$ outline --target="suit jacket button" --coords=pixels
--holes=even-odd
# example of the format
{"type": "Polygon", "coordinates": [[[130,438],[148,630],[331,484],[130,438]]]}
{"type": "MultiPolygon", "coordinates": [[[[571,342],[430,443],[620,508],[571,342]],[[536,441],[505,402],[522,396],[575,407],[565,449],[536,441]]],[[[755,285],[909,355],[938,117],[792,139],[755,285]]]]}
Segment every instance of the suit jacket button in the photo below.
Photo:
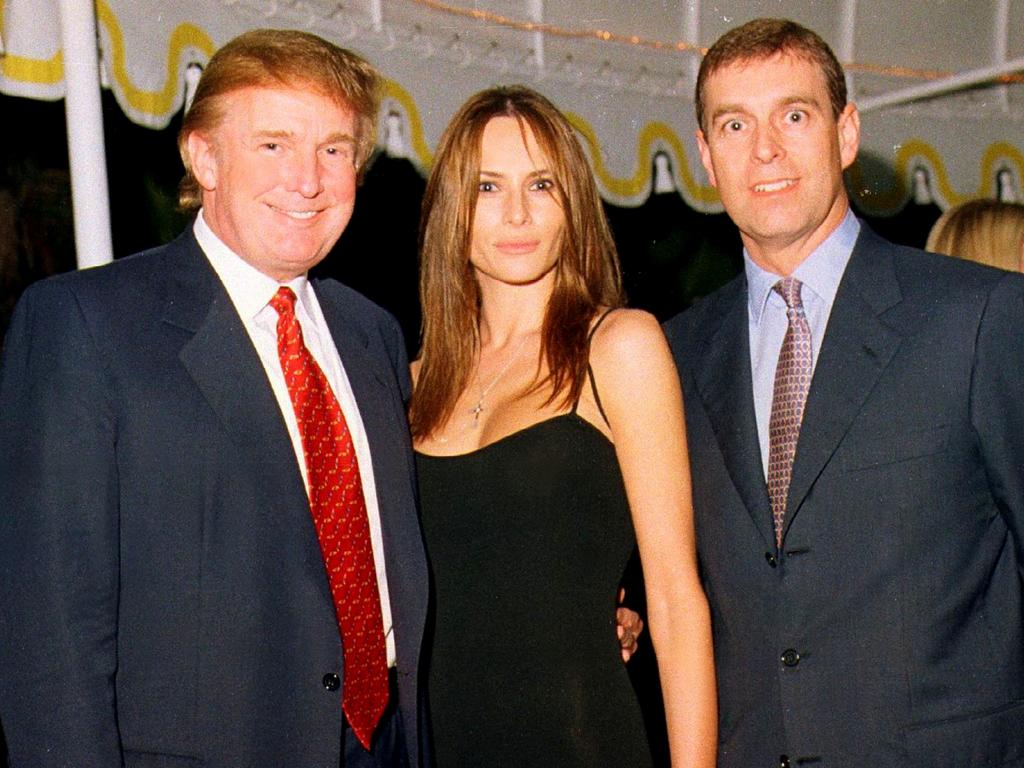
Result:
{"type": "Polygon", "coordinates": [[[791,764],[790,760],[787,755],[780,755],[779,760],[779,768],[790,768],[791,764]]]}
{"type": "Polygon", "coordinates": [[[786,649],[781,656],[781,660],[784,665],[788,667],[796,667],[800,662],[801,656],[795,649],[786,649]]]}
{"type": "Polygon", "coordinates": [[[771,552],[765,552],[765,558],[770,567],[775,568],[777,567],[777,559],[775,555],[771,552]]]}
{"type": "Polygon", "coordinates": [[[324,688],[329,691],[337,691],[340,687],[341,683],[340,678],[337,674],[332,672],[324,675],[322,679],[322,683],[324,688]]]}

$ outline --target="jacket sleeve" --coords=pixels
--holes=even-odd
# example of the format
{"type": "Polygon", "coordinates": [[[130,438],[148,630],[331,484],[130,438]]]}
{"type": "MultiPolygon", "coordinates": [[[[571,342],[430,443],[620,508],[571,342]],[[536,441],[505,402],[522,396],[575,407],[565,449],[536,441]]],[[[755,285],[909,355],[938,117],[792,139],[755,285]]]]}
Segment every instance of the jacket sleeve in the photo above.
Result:
{"type": "Polygon", "coordinates": [[[979,327],[971,388],[971,421],[977,433],[990,488],[1013,538],[1018,566],[1024,570],[1024,280],[1020,275],[1008,274],[992,291],[979,327]]]}
{"type": "Polygon", "coordinates": [[[392,365],[396,373],[401,394],[404,403],[408,404],[411,397],[412,386],[405,341],[403,333],[397,321],[389,313],[385,313],[385,319],[383,323],[383,333],[386,347],[390,356],[392,365]]]}
{"type": "Polygon", "coordinates": [[[114,384],[103,364],[101,347],[66,280],[56,279],[34,285],[22,298],[9,328],[0,375],[0,635],[0,705],[11,766],[119,766],[122,761],[114,683],[117,660],[118,550],[118,482],[115,455],[114,384]]]}

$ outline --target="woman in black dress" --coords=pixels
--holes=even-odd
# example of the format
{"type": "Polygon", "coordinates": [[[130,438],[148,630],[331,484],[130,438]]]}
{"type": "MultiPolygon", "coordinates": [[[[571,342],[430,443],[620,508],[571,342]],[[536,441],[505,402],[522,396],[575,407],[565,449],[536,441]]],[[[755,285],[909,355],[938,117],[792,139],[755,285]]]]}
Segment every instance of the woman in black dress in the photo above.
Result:
{"type": "Polygon", "coordinates": [[[486,90],[467,101],[443,134],[424,198],[421,274],[424,329],[410,416],[417,453],[425,534],[434,577],[434,618],[429,686],[437,766],[556,766],[560,768],[650,765],[640,712],[619,655],[615,626],[616,591],[623,568],[636,540],[645,569],[650,630],[659,661],[674,766],[710,766],[714,763],[716,722],[709,612],[697,573],[683,413],[678,377],[659,325],[650,314],[623,308],[616,253],[584,154],[568,121],[543,96],[521,86],[486,90]]]}

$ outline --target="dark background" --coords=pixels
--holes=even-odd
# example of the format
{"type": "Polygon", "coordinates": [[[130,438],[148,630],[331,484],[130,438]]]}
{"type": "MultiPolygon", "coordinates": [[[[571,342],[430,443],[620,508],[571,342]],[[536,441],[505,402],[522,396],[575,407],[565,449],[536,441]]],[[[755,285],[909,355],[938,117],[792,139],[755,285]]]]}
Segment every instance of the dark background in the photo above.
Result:
{"type": "MultiPolygon", "coordinates": [[[[0,334],[4,331],[18,295],[32,281],[75,268],[69,173],[63,101],[45,102],[0,95],[0,334]]],[[[677,193],[652,194],[643,205],[633,208],[605,206],[618,247],[630,306],[647,309],[664,321],[742,270],[741,244],[736,229],[724,214],[706,214],[691,209],[677,193]]],[[[314,272],[338,278],[393,312],[405,332],[410,356],[415,356],[419,333],[416,243],[420,201],[425,182],[410,161],[378,155],[369,167],[351,223],[335,248],[314,272]]],[[[149,130],[129,121],[107,90],[102,93],[114,254],[118,258],[171,240],[188,222],[176,209],[177,185],[182,173],[175,140],[180,118],[163,131],[149,130]]],[[[940,212],[935,205],[909,205],[897,215],[883,219],[866,217],[872,227],[891,240],[921,247],[940,212]]],[[[633,665],[635,682],[647,694],[654,659],[646,647],[633,665]]],[[[6,766],[3,735],[0,729],[0,766],[6,766]]]]}

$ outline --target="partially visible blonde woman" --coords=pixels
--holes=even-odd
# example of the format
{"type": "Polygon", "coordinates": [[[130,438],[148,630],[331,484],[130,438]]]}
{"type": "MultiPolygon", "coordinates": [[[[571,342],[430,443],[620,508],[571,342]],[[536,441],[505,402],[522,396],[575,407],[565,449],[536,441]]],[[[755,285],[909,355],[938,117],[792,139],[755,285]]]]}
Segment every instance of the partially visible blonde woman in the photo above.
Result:
{"type": "Polygon", "coordinates": [[[1024,271],[1024,205],[987,199],[973,199],[949,208],[936,222],[930,232],[926,246],[927,250],[957,257],[1010,271],[1024,271]]]}

